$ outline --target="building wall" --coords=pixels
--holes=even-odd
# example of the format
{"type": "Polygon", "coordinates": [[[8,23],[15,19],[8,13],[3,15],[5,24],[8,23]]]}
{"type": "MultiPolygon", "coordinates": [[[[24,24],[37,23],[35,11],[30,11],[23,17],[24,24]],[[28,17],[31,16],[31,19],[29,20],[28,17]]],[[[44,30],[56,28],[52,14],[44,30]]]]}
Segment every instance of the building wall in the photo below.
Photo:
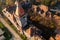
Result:
{"type": "Polygon", "coordinates": [[[20,19],[22,23],[22,25],[24,28],[27,24],[27,14],[23,15],[20,19]]]}

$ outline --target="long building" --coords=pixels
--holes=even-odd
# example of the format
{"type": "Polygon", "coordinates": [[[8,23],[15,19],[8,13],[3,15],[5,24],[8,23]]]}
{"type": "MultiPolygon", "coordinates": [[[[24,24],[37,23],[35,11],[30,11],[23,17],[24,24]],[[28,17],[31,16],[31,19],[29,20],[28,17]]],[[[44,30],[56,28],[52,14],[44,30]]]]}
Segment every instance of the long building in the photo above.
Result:
{"type": "Polygon", "coordinates": [[[27,13],[25,13],[23,8],[22,8],[18,2],[17,0],[15,3],[15,6],[9,6],[1,11],[3,12],[3,13],[11,22],[19,31],[22,31],[22,28],[26,26],[27,24],[27,13]]]}

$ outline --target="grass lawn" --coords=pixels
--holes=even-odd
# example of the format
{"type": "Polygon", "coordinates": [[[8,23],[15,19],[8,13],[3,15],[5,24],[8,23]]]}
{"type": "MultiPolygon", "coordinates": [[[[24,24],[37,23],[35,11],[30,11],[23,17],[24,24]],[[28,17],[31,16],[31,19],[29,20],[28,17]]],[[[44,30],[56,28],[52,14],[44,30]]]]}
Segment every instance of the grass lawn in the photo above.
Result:
{"type": "Polygon", "coordinates": [[[3,28],[4,26],[0,21],[0,28],[3,28]]]}
{"type": "Polygon", "coordinates": [[[9,32],[7,28],[5,28],[5,27],[0,21],[0,27],[4,32],[3,36],[4,35],[5,36],[5,40],[10,40],[10,39],[12,36],[10,32],[9,32]]]}

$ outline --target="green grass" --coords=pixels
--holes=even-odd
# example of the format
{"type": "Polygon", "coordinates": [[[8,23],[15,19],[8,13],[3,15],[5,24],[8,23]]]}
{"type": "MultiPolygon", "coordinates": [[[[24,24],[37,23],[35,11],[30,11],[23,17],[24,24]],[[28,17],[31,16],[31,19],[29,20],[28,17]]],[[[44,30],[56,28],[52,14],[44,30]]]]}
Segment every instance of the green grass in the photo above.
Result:
{"type": "Polygon", "coordinates": [[[4,26],[0,21],[0,28],[3,28],[4,26]]]}
{"type": "Polygon", "coordinates": [[[21,40],[27,40],[27,39],[26,35],[19,34],[21,35],[19,36],[23,39],[21,40]]]}
{"type": "Polygon", "coordinates": [[[0,27],[4,32],[3,36],[4,35],[5,36],[5,40],[11,40],[9,39],[13,36],[11,34],[5,26],[0,22],[0,27]]]}

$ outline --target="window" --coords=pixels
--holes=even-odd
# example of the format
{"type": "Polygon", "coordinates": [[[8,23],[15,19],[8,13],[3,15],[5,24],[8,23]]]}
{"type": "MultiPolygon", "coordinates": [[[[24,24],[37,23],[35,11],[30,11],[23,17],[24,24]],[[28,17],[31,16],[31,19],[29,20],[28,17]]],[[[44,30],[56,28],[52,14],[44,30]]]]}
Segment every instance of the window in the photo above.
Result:
{"type": "Polygon", "coordinates": [[[6,13],[6,11],[3,12],[6,13]]]}
{"type": "Polygon", "coordinates": [[[10,15],[7,16],[10,17],[10,15]]]}

